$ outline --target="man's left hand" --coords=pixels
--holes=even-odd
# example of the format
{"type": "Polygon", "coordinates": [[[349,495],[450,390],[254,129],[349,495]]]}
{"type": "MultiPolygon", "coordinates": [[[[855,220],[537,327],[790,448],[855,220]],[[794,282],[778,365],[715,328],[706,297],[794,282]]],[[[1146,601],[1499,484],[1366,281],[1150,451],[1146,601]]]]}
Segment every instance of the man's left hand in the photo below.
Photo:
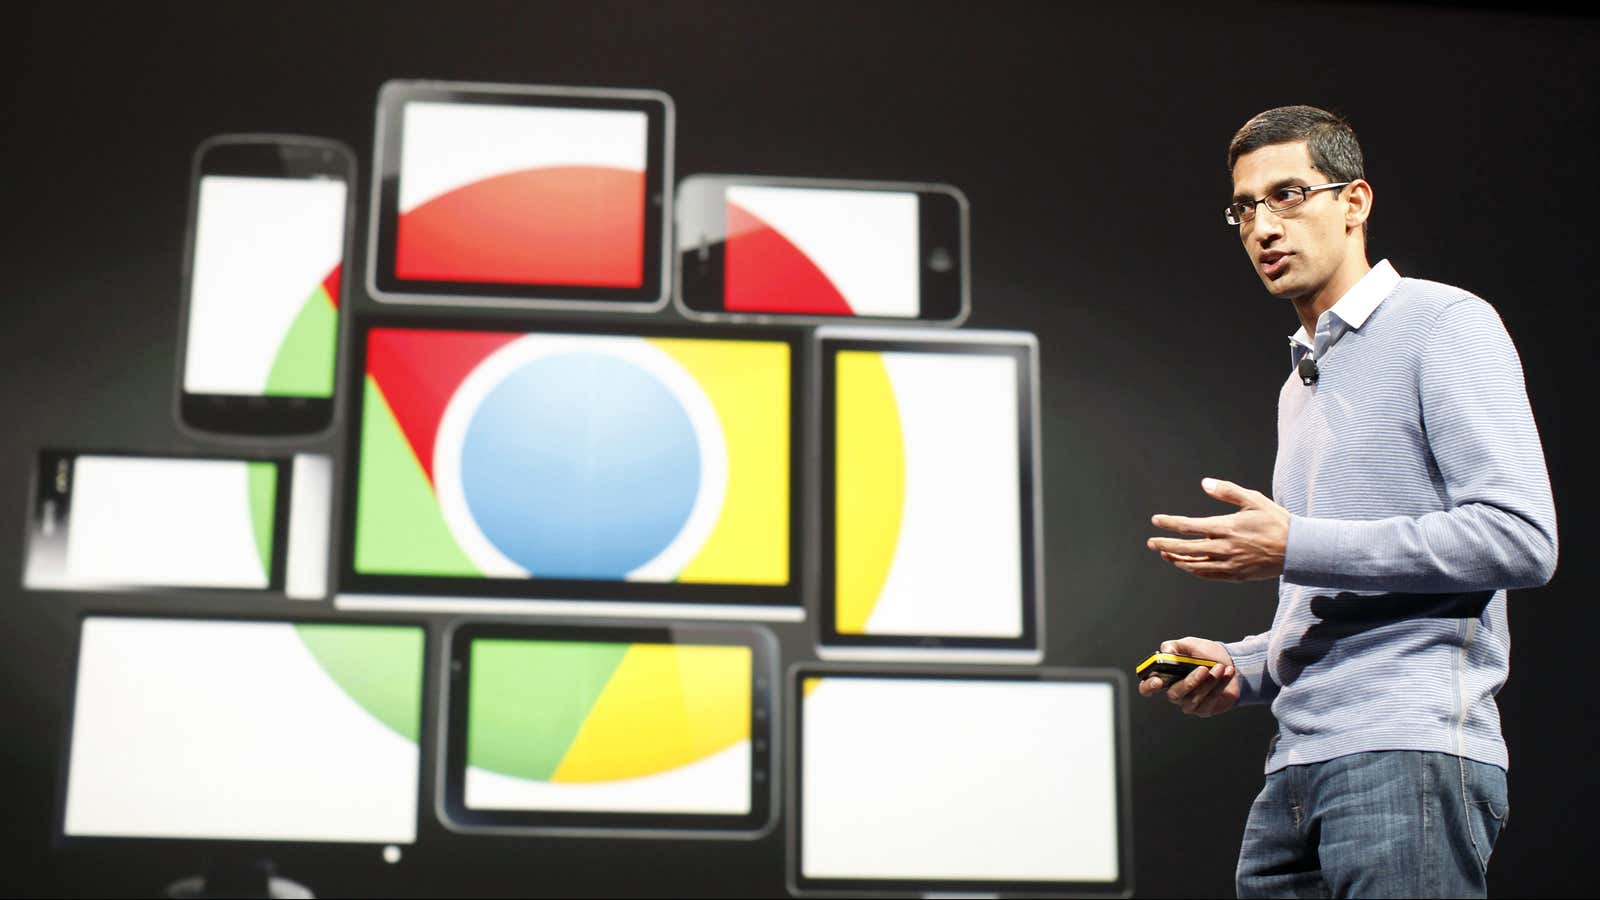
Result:
{"type": "Polygon", "coordinates": [[[1200,537],[1192,540],[1157,537],[1148,539],[1147,546],[1182,571],[1204,579],[1237,582],[1271,579],[1282,574],[1290,517],[1288,512],[1265,495],[1224,480],[1207,478],[1202,480],[1202,487],[1210,497],[1239,506],[1239,511],[1228,515],[1198,518],[1158,514],[1152,517],[1152,524],[1161,529],[1200,537]]]}

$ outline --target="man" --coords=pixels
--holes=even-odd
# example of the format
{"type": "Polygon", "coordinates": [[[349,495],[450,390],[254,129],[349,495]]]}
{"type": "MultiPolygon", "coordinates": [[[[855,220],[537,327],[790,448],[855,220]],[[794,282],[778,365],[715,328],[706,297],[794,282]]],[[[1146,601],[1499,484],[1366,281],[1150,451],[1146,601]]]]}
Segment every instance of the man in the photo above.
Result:
{"type": "Polygon", "coordinates": [[[1240,896],[1484,896],[1486,863],[1506,815],[1506,752],[1494,697],[1508,673],[1507,589],[1544,585],[1553,574],[1557,553],[1555,514],[1542,452],[1514,346],[1493,307],[1459,288],[1400,276],[1387,261],[1368,265],[1365,232],[1374,201],[1354,132],[1342,118],[1312,107],[1292,106],[1262,112],[1237,131],[1228,150],[1234,197],[1226,212],[1269,295],[1291,301],[1302,327],[1291,339],[1292,370],[1280,393],[1273,498],[1226,481],[1205,478],[1204,492],[1240,510],[1206,519],[1156,514],[1153,525],[1191,538],[1151,538],[1147,546],[1178,569],[1198,577],[1229,582],[1279,578],[1279,602],[1270,630],[1226,644],[1194,637],[1165,641],[1161,650],[1219,661],[1169,685],[1154,677],[1138,685],[1142,696],[1164,695],[1189,715],[1212,716],[1245,704],[1270,703],[1279,728],[1267,756],[1265,786],[1250,809],[1235,882],[1240,896]]]}

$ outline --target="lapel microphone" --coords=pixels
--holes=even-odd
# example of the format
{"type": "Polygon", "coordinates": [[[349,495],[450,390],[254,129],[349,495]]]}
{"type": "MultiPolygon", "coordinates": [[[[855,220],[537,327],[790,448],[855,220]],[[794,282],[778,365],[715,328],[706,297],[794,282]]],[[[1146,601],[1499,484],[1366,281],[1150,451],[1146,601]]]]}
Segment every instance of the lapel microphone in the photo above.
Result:
{"type": "Polygon", "coordinates": [[[1318,369],[1315,360],[1308,356],[1301,358],[1298,364],[1298,372],[1304,385],[1309,386],[1313,385],[1318,379],[1318,369]]]}

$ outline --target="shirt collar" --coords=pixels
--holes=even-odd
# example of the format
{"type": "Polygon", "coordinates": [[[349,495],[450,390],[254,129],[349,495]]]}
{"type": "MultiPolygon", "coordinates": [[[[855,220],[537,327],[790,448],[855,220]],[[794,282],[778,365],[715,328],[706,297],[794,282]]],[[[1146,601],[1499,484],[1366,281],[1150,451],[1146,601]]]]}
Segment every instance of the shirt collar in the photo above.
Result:
{"type": "MultiPolygon", "coordinates": [[[[1335,331],[1336,323],[1344,324],[1327,341],[1328,345],[1345,330],[1361,328],[1371,314],[1399,283],[1401,277],[1388,260],[1384,259],[1374,266],[1327,311],[1329,332],[1335,331]]],[[[1320,352],[1302,325],[1289,339],[1294,365],[1306,352],[1320,352]]]]}

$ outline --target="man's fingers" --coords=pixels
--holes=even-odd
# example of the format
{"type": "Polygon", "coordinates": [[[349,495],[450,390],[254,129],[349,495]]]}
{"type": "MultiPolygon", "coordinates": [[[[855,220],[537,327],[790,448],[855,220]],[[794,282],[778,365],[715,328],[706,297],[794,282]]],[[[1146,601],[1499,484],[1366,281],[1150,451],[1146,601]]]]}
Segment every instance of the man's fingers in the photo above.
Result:
{"type": "Polygon", "coordinates": [[[1217,690],[1219,682],[1213,677],[1190,693],[1182,705],[1184,713],[1192,715],[1205,705],[1217,690]]]}
{"type": "Polygon", "coordinates": [[[1231,564],[1207,559],[1201,560],[1178,559],[1167,555],[1168,561],[1181,570],[1202,579],[1224,581],[1234,581],[1241,580],[1239,575],[1231,564]]]}
{"type": "Polygon", "coordinates": [[[1210,679],[1210,670],[1206,668],[1197,668],[1189,673],[1185,678],[1175,681],[1167,692],[1168,700],[1174,703],[1181,703],[1193,692],[1210,679]]]}
{"type": "Polygon", "coordinates": [[[1219,664],[1214,670],[1214,688],[1204,700],[1196,703],[1193,714],[1199,717],[1208,717],[1225,711],[1235,703],[1237,698],[1231,698],[1228,693],[1237,670],[1231,665],[1219,664]]]}
{"type": "Polygon", "coordinates": [[[1187,636],[1183,638],[1164,641],[1160,646],[1160,652],[1171,654],[1205,657],[1206,653],[1196,649],[1203,640],[1192,636],[1187,636]]]}
{"type": "Polygon", "coordinates": [[[1196,518],[1159,514],[1152,516],[1151,522],[1155,527],[1184,534],[1212,537],[1219,537],[1226,533],[1226,524],[1218,521],[1227,517],[1216,517],[1196,518]]]}
{"type": "Polygon", "coordinates": [[[1202,482],[1202,488],[1209,495],[1216,499],[1233,504],[1246,509],[1271,504],[1270,499],[1260,492],[1246,488],[1227,480],[1206,477],[1202,482]]]}
{"type": "Polygon", "coordinates": [[[1194,559],[1207,559],[1217,556],[1231,555],[1234,548],[1226,541],[1211,539],[1201,539],[1189,540],[1173,538],[1154,537],[1147,540],[1148,549],[1166,552],[1183,558],[1194,559]]]}
{"type": "Polygon", "coordinates": [[[1165,689],[1166,685],[1162,678],[1152,676],[1139,682],[1138,689],[1141,696],[1150,697],[1160,693],[1165,689]]]}

